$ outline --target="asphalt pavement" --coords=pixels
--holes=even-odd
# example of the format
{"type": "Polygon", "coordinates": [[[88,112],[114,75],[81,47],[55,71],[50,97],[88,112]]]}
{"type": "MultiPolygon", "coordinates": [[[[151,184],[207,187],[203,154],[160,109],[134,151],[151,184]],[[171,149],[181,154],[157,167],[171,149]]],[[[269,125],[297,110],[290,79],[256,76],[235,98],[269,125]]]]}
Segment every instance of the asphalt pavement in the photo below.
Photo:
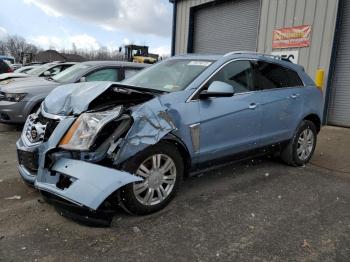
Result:
{"type": "Polygon", "coordinates": [[[59,215],[52,206],[43,201],[39,193],[22,182],[16,170],[16,160],[15,143],[20,134],[20,127],[0,125],[0,261],[345,261],[350,261],[350,129],[331,127],[325,127],[320,134],[317,149],[311,163],[304,167],[295,168],[287,166],[275,159],[261,158],[227,166],[218,170],[201,173],[184,181],[176,198],[163,210],[155,214],[140,217],[132,216],[121,211],[117,212],[110,228],[94,228],[81,225],[59,215]]]}

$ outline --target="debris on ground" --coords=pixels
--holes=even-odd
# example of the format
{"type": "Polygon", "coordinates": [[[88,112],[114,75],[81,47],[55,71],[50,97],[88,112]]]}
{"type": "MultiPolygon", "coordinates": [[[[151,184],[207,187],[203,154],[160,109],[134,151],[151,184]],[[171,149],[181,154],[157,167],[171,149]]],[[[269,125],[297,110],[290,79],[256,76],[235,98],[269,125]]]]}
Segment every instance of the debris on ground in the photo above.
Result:
{"type": "Polygon", "coordinates": [[[138,233],[142,231],[136,226],[134,226],[133,229],[134,233],[138,233]]]}
{"type": "Polygon", "coordinates": [[[278,195],[278,199],[282,199],[282,196],[280,195],[278,195]]]}
{"type": "Polygon", "coordinates": [[[251,215],[254,219],[255,215],[254,212],[253,214],[252,212],[251,215]]]}
{"type": "Polygon", "coordinates": [[[0,178],[0,183],[3,182],[2,178],[1,180],[0,178]]]}
{"type": "Polygon", "coordinates": [[[310,245],[307,240],[304,239],[302,246],[304,248],[310,248],[310,245]]]}
{"type": "Polygon", "coordinates": [[[270,174],[269,173],[265,173],[265,177],[268,177],[270,174]]]}
{"type": "Polygon", "coordinates": [[[20,200],[21,198],[21,196],[17,195],[13,195],[15,196],[4,198],[7,200],[20,200]]]}

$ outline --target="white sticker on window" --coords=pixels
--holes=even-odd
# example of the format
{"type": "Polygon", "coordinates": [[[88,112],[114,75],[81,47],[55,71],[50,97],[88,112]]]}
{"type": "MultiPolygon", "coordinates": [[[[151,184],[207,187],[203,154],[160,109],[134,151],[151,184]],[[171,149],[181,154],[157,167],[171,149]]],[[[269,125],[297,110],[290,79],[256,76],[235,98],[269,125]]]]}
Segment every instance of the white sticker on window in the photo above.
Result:
{"type": "Polygon", "coordinates": [[[206,67],[210,65],[212,62],[206,61],[192,61],[188,63],[188,65],[197,66],[202,66],[206,67]]]}

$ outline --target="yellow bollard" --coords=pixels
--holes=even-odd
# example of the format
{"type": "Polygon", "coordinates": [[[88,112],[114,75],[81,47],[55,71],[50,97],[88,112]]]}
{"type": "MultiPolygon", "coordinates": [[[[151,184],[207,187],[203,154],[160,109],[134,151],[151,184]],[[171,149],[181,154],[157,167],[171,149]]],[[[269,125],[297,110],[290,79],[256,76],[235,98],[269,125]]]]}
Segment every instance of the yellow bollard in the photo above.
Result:
{"type": "Polygon", "coordinates": [[[321,91],[323,90],[324,82],[324,77],[325,71],[323,69],[319,69],[316,71],[315,80],[316,85],[321,91]]]}

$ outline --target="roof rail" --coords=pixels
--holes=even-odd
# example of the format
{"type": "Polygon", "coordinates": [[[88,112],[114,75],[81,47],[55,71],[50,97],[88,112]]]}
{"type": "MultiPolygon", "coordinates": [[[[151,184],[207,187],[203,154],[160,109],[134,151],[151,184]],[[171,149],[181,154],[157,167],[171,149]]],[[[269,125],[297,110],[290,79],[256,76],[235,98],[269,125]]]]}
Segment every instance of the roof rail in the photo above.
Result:
{"type": "Polygon", "coordinates": [[[234,51],[232,52],[227,53],[223,56],[225,57],[230,55],[239,54],[254,54],[260,56],[266,57],[278,60],[286,61],[287,62],[291,62],[288,58],[284,58],[280,56],[268,54],[255,52],[253,51],[234,51]]]}

